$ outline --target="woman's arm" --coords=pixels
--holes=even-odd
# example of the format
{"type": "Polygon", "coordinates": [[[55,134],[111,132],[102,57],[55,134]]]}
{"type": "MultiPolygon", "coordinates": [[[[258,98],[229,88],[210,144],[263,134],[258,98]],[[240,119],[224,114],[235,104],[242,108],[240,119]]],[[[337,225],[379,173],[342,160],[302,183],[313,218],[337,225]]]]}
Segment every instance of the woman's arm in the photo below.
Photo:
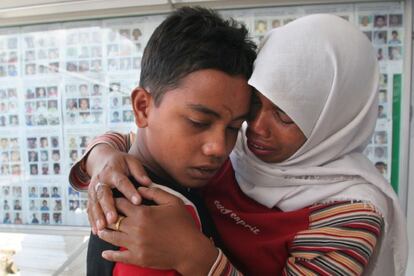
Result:
{"type": "MultiPolygon", "coordinates": [[[[211,243],[198,229],[194,230],[186,224],[180,225],[179,221],[188,216],[187,211],[180,211],[178,206],[168,206],[167,212],[156,206],[135,206],[129,203],[131,210],[135,208],[153,211],[147,212],[135,212],[142,215],[141,219],[134,220],[137,224],[142,223],[149,233],[157,233],[157,229],[168,229],[168,234],[164,238],[174,237],[173,241],[183,240],[188,246],[184,244],[175,245],[170,241],[161,239],[159,235],[155,235],[152,243],[149,234],[139,235],[141,237],[146,237],[144,241],[147,247],[139,244],[138,235],[130,234],[131,239],[124,244],[119,244],[120,240],[125,236],[120,233],[99,228],[100,235],[109,242],[130,249],[127,251],[110,251],[105,253],[105,258],[112,261],[121,261],[138,265],[147,264],[141,260],[136,260],[137,256],[149,256],[162,252],[166,253],[167,263],[160,258],[150,264],[156,267],[162,267],[179,270],[185,274],[195,270],[200,272],[200,265],[209,269],[208,275],[216,276],[237,276],[242,275],[230,262],[224,254],[211,243]],[[167,265],[172,256],[176,256],[178,269],[172,265],[167,265]],[[183,248],[190,249],[185,257],[180,258],[183,248]],[[174,236],[171,231],[178,226],[182,227],[176,231],[174,236]],[[148,221],[157,219],[157,223],[153,224],[148,221]],[[136,250],[139,254],[127,254],[136,250]],[[161,250],[155,244],[160,244],[161,250]],[[211,259],[212,254],[217,257],[211,259]],[[197,252],[205,254],[200,256],[197,252]],[[194,238],[190,238],[191,234],[194,238]]],[[[106,218],[100,213],[100,201],[90,197],[95,190],[90,187],[97,184],[93,181],[99,174],[99,180],[109,184],[117,177],[109,177],[110,173],[124,176],[130,173],[134,175],[134,167],[140,168],[140,163],[137,159],[130,160],[126,154],[135,136],[109,132],[94,139],[81,159],[71,169],[69,178],[71,185],[77,189],[89,189],[89,202],[96,202],[88,206],[88,215],[94,234],[98,233],[97,220],[106,218]],[[116,166],[121,163],[127,166],[116,166]],[[102,162],[110,165],[102,166],[102,162]]],[[[138,227],[127,223],[132,220],[127,218],[122,221],[122,231],[129,232],[138,227]]]]}
{"type": "Polygon", "coordinates": [[[380,239],[384,223],[383,218],[375,210],[374,206],[368,203],[356,202],[337,202],[330,204],[319,204],[311,207],[310,226],[308,230],[302,231],[297,234],[289,247],[289,257],[282,275],[362,275],[368,264],[379,239],[380,239]]]}

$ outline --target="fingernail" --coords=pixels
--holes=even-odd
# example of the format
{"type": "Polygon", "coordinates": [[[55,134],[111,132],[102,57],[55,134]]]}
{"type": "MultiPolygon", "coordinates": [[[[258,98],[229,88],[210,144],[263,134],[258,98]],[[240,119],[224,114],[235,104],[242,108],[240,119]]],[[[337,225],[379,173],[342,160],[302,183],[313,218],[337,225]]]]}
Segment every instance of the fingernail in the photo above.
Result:
{"type": "Polygon", "coordinates": [[[109,224],[115,217],[115,216],[114,212],[108,212],[106,215],[106,220],[109,224]]]}
{"type": "Polygon", "coordinates": [[[151,181],[149,177],[145,176],[143,176],[142,179],[144,182],[150,182],[151,181]]]}
{"type": "Polygon", "coordinates": [[[132,202],[135,204],[139,204],[139,198],[137,196],[133,196],[132,198],[132,202]]]}

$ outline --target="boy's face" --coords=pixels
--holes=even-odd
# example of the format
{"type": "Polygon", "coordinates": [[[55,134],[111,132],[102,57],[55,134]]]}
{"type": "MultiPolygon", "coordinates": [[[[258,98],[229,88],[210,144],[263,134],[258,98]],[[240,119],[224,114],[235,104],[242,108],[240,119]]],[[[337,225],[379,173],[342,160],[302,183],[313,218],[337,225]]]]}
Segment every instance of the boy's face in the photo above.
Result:
{"type": "Polygon", "coordinates": [[[157,108],[152,99],[147,116],[147,122],[144,135],[147,149],[155,162],[175,180],[186,187],[198,187],[206,184],[222,165],[235,145],[239,129],[248,115],[250,103],[251,89],[244,78],[240,76],[234,77],[220,71],[210,69],[208,70],[200,70],[189,74],[180,81],[179,87],[166,92],[157,108]]]}

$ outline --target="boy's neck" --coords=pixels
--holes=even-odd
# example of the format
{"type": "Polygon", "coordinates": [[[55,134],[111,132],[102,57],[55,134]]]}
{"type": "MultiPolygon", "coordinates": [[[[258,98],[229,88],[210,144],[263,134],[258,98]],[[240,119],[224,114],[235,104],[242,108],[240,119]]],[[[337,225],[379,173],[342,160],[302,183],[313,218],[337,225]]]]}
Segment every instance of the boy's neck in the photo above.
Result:
{"type": "Polygon", "coordinates": [[[174,181],[168,174],[156,161],[149,150],[146,144],[146,138],[144,134],[143,136],[144,130],[139,130],[137,134],[136,138],[130,149],[128,153],[132,155],[140,161],[142,165],[153,173],[158,177],[163,180],[170,182],[170,181],[174,181]]]}

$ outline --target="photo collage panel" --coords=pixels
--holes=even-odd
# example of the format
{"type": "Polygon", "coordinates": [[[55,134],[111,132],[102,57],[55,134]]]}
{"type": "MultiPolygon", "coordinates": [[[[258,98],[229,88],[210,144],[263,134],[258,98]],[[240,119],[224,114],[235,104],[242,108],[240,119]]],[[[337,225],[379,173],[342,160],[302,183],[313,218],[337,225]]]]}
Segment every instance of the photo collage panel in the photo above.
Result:
{"type": "Polygon", "coordinates": [[[0,129],[6,127],[15,127],[19,126],[19,103],[17,91],[17,87],[0,86],[0,129]]]}
{"type": "Polygon", "coordinates": [[[104,87],[97,83],[79,82],[70,82],[70,84],[66,84],[65,95],[65,124],[69,125],[100,124],[105,123],[104,116],[104,99],[103,95],[104,87]]]}
{"type": "Polygon", "coordinates": [[[6,77],[15,77],[19,76],[19,45],[18,36],[14,35],[0,35],[0,79],[6,77]]]}
{"type": "Polygon", "coordinates": [[[49,176],[53,175],[58,176],[62,174],[61,159],[62,154],[60,147],[60,140],[58,136],[50,135],[35,135],[27,137],[27,148],[28,174],[31,176],[49,176]]]}

